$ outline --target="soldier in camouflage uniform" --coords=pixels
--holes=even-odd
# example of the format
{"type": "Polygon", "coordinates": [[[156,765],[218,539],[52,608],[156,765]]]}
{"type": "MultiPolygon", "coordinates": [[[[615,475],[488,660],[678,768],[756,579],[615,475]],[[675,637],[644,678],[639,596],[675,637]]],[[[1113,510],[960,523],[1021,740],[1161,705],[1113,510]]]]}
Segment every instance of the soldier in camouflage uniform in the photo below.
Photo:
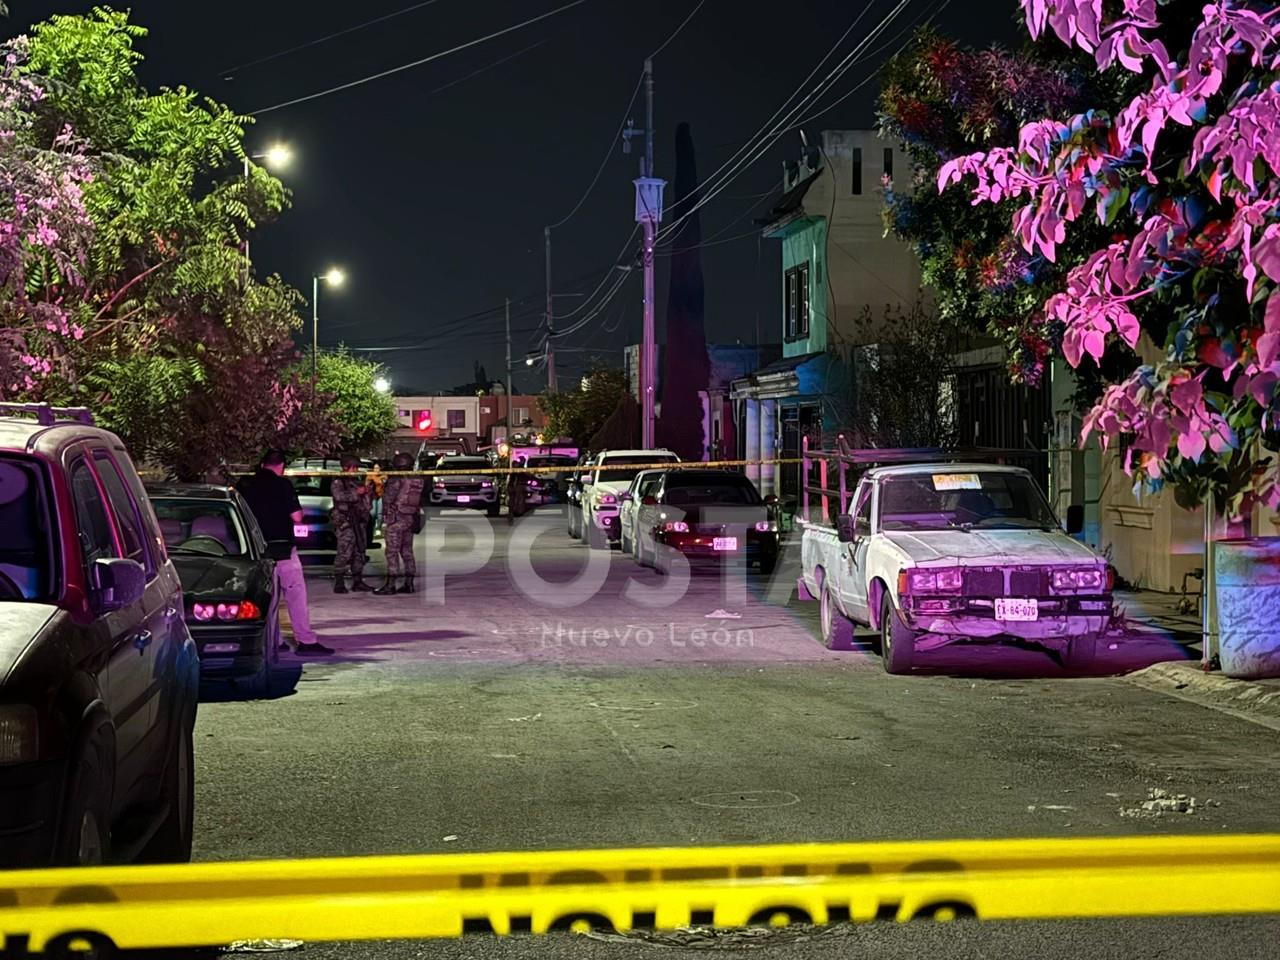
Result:
{"type": "MultiPolygon", "coordinates": [[[[383,525],[387,571],[386,582],[374,592],[378,595],[388,595],[396,593],[413,593],[416,564],[413,551],[414,522],[420,511],[424,484],[423,478],[414,476],[392,476],[386,480],[383,498],[383,525]],[[397,590],[396,579],[402,570],[405,582],[397,590]]],[[[398,453],[393,460],[393,470],[406,471],[413,468],[413,459],[408,453],[398,453]]]]}
{"type": "Polygon", "coordinates": [[[363,581],[363,569],[367,544],[367,530],[372,508],[372,495],[368,484],[356,475],[360,466],[359,458],[344,455],[341,462],[344,476],[334,478],[332,485],[332,502],[331,522],[337,539],[337,555],[335,559],[335,593],[348,593],[344,578],[349,566],[352,573],[352,590],[366,592],[373,589],[363,581]]]}

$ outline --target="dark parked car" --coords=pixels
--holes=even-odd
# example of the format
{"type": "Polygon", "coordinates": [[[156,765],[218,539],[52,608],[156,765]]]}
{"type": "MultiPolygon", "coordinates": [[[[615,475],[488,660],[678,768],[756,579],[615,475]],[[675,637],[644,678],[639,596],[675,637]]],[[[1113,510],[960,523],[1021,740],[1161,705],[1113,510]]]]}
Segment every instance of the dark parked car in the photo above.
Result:
{"type": "Polygon", "coordinates": [[[0,405],[0,867],[25,867],[125,861],[184,861],[190,859],[194,794],[192,733],[198,698],[198,656],[182,615],[181,586],[142,484],[120,439],[87,423],[58,418],[73,413],[40,405],[0,405]]]}
{"type": "Polygon", "coordinates": [[[751,480],[739,473],[712,469],[689,469],[664,472],[656,488],[644,496],[636,509],[634,554],[639,564],[652,566],[660,572],[668,572],[675,552],[695,562],[719,562],[730,557],[744,557],[746,564],[758,564],[763,574],[773,572],[779,555],[779,517],[776,497],[761,497],[751,480]]]}
{"type": "Polygon", "coordinates": [[[565,486],[565,496],[567,520],[567,531],[573,539],[582,539],[584,535],[582,507],[581,500],[584,488],[583,479],[591,474],[596,454],[589,453],[579,456],[577,463],[579,470],[568,474],[565,486]]]}
{"type": "Polygon", "coordinates": [[[280,632],[274,577],[274,561],[251,510],[234,488],[194,484],[150,484],[146,485],[170,555],[182,582],[185,603],[184,616],[199,651],[202,679],[229,679],[247,696],[262,697],[269,691],[272,671],[278,659],[280,632]]]}

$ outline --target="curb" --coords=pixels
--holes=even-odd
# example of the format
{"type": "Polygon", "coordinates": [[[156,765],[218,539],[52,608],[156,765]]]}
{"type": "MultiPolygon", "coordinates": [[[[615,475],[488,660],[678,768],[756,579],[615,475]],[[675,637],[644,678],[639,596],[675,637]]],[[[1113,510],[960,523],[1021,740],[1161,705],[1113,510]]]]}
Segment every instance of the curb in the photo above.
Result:
{"type": "Polygon", "coordinates": [[[1158,663],[1123,677],[1124,681],[1149,690],[1162,693],[1275,730],[1280,732],[1280,680],[1251,681],[1234,679],[1218,673],[1204,673],[1198,662],[1174,661],[1158,663]]]}

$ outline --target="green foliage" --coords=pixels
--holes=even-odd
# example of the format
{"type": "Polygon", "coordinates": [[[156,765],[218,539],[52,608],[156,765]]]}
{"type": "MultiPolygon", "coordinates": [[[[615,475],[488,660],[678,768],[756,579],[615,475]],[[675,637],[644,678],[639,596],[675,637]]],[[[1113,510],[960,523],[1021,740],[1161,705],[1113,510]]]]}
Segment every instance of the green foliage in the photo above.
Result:
{"type": "Polygon", "coordinates": [[[627,380],[623,371],[613,368],[600,367],[589,370],[583,379],[584,388],[563,392],[543,393],[538,402],[548,419],[543,434],[556,437],[570,437],[580,444],[587,444],[597,435],[610,417],[630,395],[627,380]]]}
{"type": "Polygon", "coordinates": [[[383,442],[399,426],[395,403],[391,397],[376,390],[375,381],[384,373],[379,365],[354,356],[344,349],[338,351],[320,353],[317,363],[317,392],[325,406],[325,412],[336,425],[341,445],[345,448],[361,449],[383,442]]]}

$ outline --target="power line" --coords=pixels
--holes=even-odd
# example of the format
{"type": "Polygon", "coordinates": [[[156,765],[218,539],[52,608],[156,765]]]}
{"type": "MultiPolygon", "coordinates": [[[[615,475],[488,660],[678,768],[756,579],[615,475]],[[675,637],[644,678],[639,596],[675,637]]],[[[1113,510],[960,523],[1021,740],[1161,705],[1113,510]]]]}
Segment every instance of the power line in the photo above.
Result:
{"type": "Polygon", "coordinates": [[[404,8],[374,18],[316,39],[299,44],[277,52],[223,70],[220,74],[224,79],[232,79],[234,74],[238,71],[278,59],[299,51],[313,47],[337,38],[434,4],[440,0],[424,0],[404,8]]]}
{"type": "MultiPolygon", "coordinates": [[[[663,236],[668,235],[696,211],[711,200],[739,175],[744,168],[764,154],[786,130],[785,126],[793,117],[827,92],[834,83],[857,62],[862,51],[883,32],[912,0],[900,0],[897,4],[823,79],[814,89],[793,107],[766,133],[757,132],[748,143],[755,143],[739,151],[714,174],[712,180],[729,165],[733,167],[691,207],[663,230],[663,236]]],[[[795,95],[794,93],[760,130],[763,130],[775,121],[795,95]]],[[[830,55],[829,52],[809,76],[813,76],[830,55]]],[[[849,34],[847,30],[837,45],[849,34]]]]}
{"type": "Polygon", "coordinates": [[[650,59],[654,58],[674,40],[688,23],[699,11],[707,0],[700,0],[694,8],[667,39],[656,49],[650,55],[650,59]]]}
{"type": "Polygon", "coordinates": [[[617,142],[624,128],[642,85],[644,77],[642,73],[636,84],[628,104],[623,113],[623,118],[609,144],[592,180],[573,208],[565,217],[550,225],[552,229],[562,226],[576,214],[596,186],[612,155],[617,142]]]}
{"type": "Polygon", "coordinates": [[[571,1],[547,12],[513,25],[408,63],[310,94],[289,100],[254,111],[249,115],[256,116],[347,90],[406,70],[411,69],[513,32],[561,13],[587,2],[589,0],[569,0],[571,1]]]}

